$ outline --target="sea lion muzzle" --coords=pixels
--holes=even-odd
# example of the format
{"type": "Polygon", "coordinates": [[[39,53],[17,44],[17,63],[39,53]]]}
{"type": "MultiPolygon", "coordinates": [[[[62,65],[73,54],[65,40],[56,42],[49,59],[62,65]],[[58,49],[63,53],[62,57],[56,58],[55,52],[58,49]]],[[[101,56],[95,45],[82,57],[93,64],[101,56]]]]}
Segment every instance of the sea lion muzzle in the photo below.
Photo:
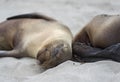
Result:
{"type": "Polygon", "coordinates": [[[62,51],[64,47],[64,46],[65,45],[61,44],[59,45],[55,48],[53,49],[52,53],[52,57],[59,57],[60,54],[58,53],[62,53],[62,51]]]}

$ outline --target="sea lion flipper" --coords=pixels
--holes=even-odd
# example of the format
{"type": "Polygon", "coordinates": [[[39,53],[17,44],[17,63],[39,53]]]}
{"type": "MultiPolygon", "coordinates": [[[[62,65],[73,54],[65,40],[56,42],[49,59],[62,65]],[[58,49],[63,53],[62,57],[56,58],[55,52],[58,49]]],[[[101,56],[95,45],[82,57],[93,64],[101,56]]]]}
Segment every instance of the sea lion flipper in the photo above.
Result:
{"type": "Polygon", "coordinates": [[[8,51],[0,50],[0,57],[13,57],[20,58],[24,56],[20,54],[19,53],[17,50],[14,50],[8,51]]]}
{"type": "Polygon", "coordinates": [[[104,49],[101,53],[103,53],[109,58],[115,61],[120,62],[120,43],[118,43],[113,45],[112,45],[104,49]]]}
{"type": "Polygon", "coordinates": [[[120,43],[115,44],[108,47],[104,49],[95,48],[82,43],[74,43],[73,46],[73,54],[75,54],[74,58],[75,57],[78,58],[82,61],[89,62],[93,61],[97,61],[109,59],[120,62],[120,43]]]}
{"type": "Polygon", "coordinates": [[[20,19],[24,18],[37,19],[43,19],[49,21],[56,21],[56,20],[52,18],[41,14],[35,13],[29,13],[27,14],[23,14],[10,17],[7,18],[7,20],[20,19]]]}
{"type": "Polygon", "coordinates": [[[73,59],[74,61],[78,61],[78,62],[96,62],[97,61],[105,60],[109,58],[103,57],[106,56],[103,54],[104,52],[102,52],[102,49],[96,48],[86,45],[85,43],[76,42],[73,44],[73,59]],[[101,52],[102,52],[102,53],[101,52]]]}
{"type": "Polygon", "coordinates": [[[95,48],[84,43],[76,42],[74,43],[73,44],[73,54],[75,54],[81,57],[93,57],[100,56],[102,55],[97,55],[103,50],[99,48],[95,48]]]}

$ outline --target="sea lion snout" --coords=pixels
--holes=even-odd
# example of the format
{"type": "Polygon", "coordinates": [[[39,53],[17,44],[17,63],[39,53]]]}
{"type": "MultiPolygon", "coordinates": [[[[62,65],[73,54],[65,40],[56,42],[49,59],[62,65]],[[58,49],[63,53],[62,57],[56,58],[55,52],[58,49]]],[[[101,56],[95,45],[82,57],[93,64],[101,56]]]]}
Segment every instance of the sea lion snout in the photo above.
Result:
{"type": "Polygon", "coordinates": [[[56,46],[53,50],[51,54],[53,58],[54,57],[58,57],[65,54],[70,53],[71,55],[69,48],[69,46],[65,44],[61,44],[57,46],[56,46]]]}
{"type": "Polygon", "coordinates": [[[72,52],[71,47],[67,44],[63,43],[61,44],[53,45],[53,46],[48,48],[41,53],[37,54],[40,56],[38,56],[38,60],[40,60],[41,66],[45,69],[46,69],[56,66],[61,63],[72,58],[72,52]]]}
{"type": "Polygon", "coordinates": [[[53,57],[59,57],[59,54],[62,53],[63,50],[62,49],[64,48],[64,44],[59,44],[61,45],[56,46],[53,50],[51,54],[53,57]]]}

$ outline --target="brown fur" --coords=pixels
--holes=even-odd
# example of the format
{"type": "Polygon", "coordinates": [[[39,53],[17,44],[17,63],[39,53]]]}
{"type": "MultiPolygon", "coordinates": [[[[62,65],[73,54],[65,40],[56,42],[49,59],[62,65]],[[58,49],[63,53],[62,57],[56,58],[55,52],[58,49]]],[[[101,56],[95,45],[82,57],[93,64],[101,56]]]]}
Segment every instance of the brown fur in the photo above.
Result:
{"type": "Polygon", "coordinates": [[[101,48],[105,48],[114,44],[119,43],[120,43],[120,35],[119,37],[120,33],[120,16],[118,15],[99,15],[95,17],[79,32],[76,36],[75,35],[74,42],[82,42],[87,44],[91,44],[92,46],[101,48]]]}
{"type": "MultiPolygon", "coordinates": [[[[28,16],[23,14],[24,15],[20,15],[13,17],[8,18],[8,20],[1,23],[0,24],[0,57],[32,57],[37,59],[40,60],[41,63],[44,68],[48,68],[53,67],[69,59],[71,59],[72,55],[72,50],[71,46],[72,40],[72,35],[68,27],[65,26],[56,21],[53,21],[53,19],[42,15],[39,15],[38,19],[33,17],[36,15],[34,13],[34,16],[30,14],[28,16]],[[23,16],[22,18],[20,17],[23,16]],[[32,17],[29,17],[30,16],[32,17]]],[[[38,17],[38,14],[37,15],[38,17]]]]}

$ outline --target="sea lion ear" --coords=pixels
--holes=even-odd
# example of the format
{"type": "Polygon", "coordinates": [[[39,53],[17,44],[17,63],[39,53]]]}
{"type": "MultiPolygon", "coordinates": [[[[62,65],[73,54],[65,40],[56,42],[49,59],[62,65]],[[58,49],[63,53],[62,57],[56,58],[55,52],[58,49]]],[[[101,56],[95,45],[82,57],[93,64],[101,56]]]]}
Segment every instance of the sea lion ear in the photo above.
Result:
{"type": "Polygon", "coordinates": [[[46,48],[42,48],[44,49],[38,51],[37,58],[38,59],[39,59],[40,55],[44,53],[44,52],[48,50],[46,48]]]}
{"type": "Polygon", "coordinates": [[[43,69],[47,69],[49,67],[50,63],[48,62],[51,62],[51,57],[52,59],[50,52],[49,54],[50,50],[51,49],[45,48],[43,49],[38,51],[37,58],[39,61],[39,62],[43,69]]]}
{"type": "Polygon", "coordinates": [[[40,49],[37,55],[37,58],[40,62],[40,64],[44,63],[45,59],[43,54],[44,54],[45,49],[41,50],[40,49]]]}

